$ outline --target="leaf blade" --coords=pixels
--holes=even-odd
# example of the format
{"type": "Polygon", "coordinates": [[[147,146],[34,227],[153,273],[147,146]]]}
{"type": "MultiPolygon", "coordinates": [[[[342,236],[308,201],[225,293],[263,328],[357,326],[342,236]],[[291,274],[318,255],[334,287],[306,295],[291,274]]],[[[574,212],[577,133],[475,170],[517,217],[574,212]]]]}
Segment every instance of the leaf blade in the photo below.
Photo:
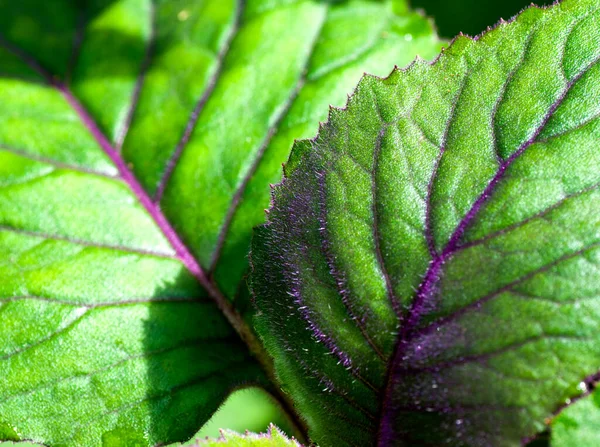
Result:
{"type": "MultiPolygon", "coordinates": [[[[88,114],[65,87],[53,82],[44,87],[18,77],[2,78],[4,118],[22,126],[2,126],[3,143],[9,143],[0,153],[3,158],[0,245],[2,255],[1,268],[2,358],[2,435],[16,439],[34,439],[55,444],[98,445],[105,440],[151,444],[184,438],[211,416],[227,393],[241,381],[265,383],[262,373],[223,315],[199,283],[174,241],[175,235],[151,205],[88,114]],[[44,117],[53,127],[35,129],[36,117],[44,117]],[[63,140],[77,149],[66,153],[57,149],[63,140]]],[[[28,72],[26,64],[11,62],[19,71],[28,72]]]]}
{"type": "Polygon", "coordinates": [[[275,189],[268,224],[256,234],[253,252],[253,289],[259,306],[258,329],[276,362],[277,373],[307,417],[314,441],[332,444],[337,436],[350,432],[367,444],[375,438],[382,445],[471,445],[505,443],[512,445],[544,429],[544,421],[568,398],[578,394],[577,383],[596,371],[598,359],[591,349],[597,338],[586,321],[594,319],[597,240],[592,229],[598,215],[594,205],[598,179],[588,170],[597,164],[595,106],[577,107],[586,95],[597,96],[598,26],[598,11],[592,2],[566,1],[547,10],[532,8],[513,21],[475,39],[460,38],[432,65],[418,63],[385,79],[364,78],[344,110],[333,110],[316,139],[296,145],[282,184],[275,189]],[[384,358],[370,348],[379,336],[384,358]],[[303,396],[319,394],[318,404],[303,396]],[[394,297],[403,307],[396,316],[394,297]],[[562,76],[561,66],[573,67],[562,76]]]}
{"type": "MultiPolygon", "coordinates": [[[[274,446],[275,447],[302,447],[294,438],[288,439],[275,425],[271,424],[268,429],[267,433],[256,434],[247,432],[243,435],[229,430],[221,430],[221,436],[216,439],[211,439],[207,438],[203,440],[198,439],[185,443],[177,444],[177,447],[195,447],[203,445],[210,446],[227,445],[243,447],[243,446],[262,447],[274,446]]],[[[176,447],[174,444],[172,447],[176,447]]]]}
{"type": "MultiPolygon", "coordinates": [[[[220,146],[230,165],[247,168],[253,163],[268,173],[239,186],[240,199],[253,219],[238,218],[234,247],[226,263],[217,263],[218,256],[193,242],[208,236],[209,244],[229,244],[226,229],[220,242],[217,229],[228,226],[225,210],[213,220],[214,231],[177,220],[177,204],[158,203],[152,192],[179,140],[185,165],[194,163],[194,154],[187,155],[186,140],[219,119],[208,120],[200,113],[209,97],[222,95],[243,102],[231,92],[257,93],[235,77],[240,69],[264,88],[265,101],[260,102],[263,121],[254,142],[277,130],[268,110],[285,102],[309,62],[326,6],[318,1],[247,2],[243,13],[237,2],[196,1],[102,0],[40,7],[35,1],[0,4],[6,37],[1,37],[0,125],[0,187],[1,311],[8,320],[2,330],[3,367],[11,382],[7,385],[1,423],[20,436],[57,444],[96,445],[104,441],[149,444],[186,438],[205,421],[230,389],[242,383],[267,384],[249,353],[238,341],[230,341],[231,325],[251,344],[254,337],[241,317],[200,267],[214,263],[229,297],[246,284],[242,280],[252,220],[263,219],[257,203],[266,203],[267,176],[278,176],[275,166],[284,159],[296,128],[289,131],[265,166],[245,153],[227,154],[227,145],[220,146]],[[172,336],[174,345],[151,350],[151,344],[177,329],[177,323],[165,316],[171,313],[187,324],[172,336]],[[39,374],[22,373],[45,356],[64,366],[44,365],[39,374]],[[203,316],[210,323],[203,333],[188,314],[203,316]],[[280,39],[257,39],[266,28],[282,32],[280,39]],[[267,52],[270,48],[291,50],[289,60],[267,52]],[[235,80],[234,89],[218,83],[227,76],[235,80]],[[194,363],[190,359],[203,353],[210,359],[194,363]],[[258,198],[243,198],[247,185],[258,198]],[[213,323],[223,337],[212,339],[213,323]],[[50,406],[57,394],[61,410],[50,406]],[[169,223],[161,209],[172,209],[169,223]],[[276,68],[264,77],[260,68],[276,68]],[[228,370],[221,378],[215,374],[220,368],[228,370]],[[210,294],[219,306],[206,303],[210,294]],[[220,351],[228,352],[223,358],[214,359],[220,351]],[[119,322],[108,325],[109,315],[119,322]],[[314,39],[299,39],[304,32],[314,39]],[[271,87],[284,83],[281,91],[271,87]],[[225,312],[228,323],[217,311],[225,312]],[[304,49],[297,55],[290,49],[304,49]]],[[[342,47],[329,40],[320,47],[321,71],[315,78],[341,81],[335,93],[341,96],[362,62],[391,68],[395,55],[419,49],[430,51],[439,45],[428,22],[414,14],[406,24],[398,16],[391,25],[398,28],[407,44],[393,53],[393,39],[373,54],[368,46],[354,50],[364,37],[356,34],[342,47]],[[326,55],[335,53],[335,66],[326,67],[326,55]],[[413,35],[423,38],[413,45],[407,42],[413,35]]],[[[369,22],[380,13],[392,18],[386,4],[354,1],[349,9],[337,5],[339,30],[364,13],[370,38],[384,32],[384,21],[369,22]]],[[[184,168],[203,175],[209,193],[214,194],[207,166],[184,168]]],[[[297,109],[314,106],[304,128],[318,107],[310,92],[297,109]]],[[[204,206],[184,178],[187,202],[204,206]]],[[[233,192],[222,201],[227,206],[234,198],[233,192]]],[[[236,139],[249,130],[236,128],[236,139]]]]}

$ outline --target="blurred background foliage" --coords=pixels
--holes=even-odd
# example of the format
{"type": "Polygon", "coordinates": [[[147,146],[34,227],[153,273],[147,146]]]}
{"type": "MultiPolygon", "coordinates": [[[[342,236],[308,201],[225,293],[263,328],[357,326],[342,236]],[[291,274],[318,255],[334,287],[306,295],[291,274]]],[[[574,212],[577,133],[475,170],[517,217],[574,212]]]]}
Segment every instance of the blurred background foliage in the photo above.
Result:
{"type": "MultiPolygon", "coordinates": [[[[411,0],[412,8],[424,10],[426,14],[434,19],[438,31],[441,36],[450,39],[461,32],[473,36],[479,34],[489,26],[493,26],[502,18],[509,19],[531,4],[531,0],[457,0],[411,0]]],[[[550,5],[554,1],[546,0],[537,0],[533,3],[540,5],[550,5]]]]}
{"type": "Polygon", "coordinates": [[[289,435],[295,435],[286,417],[269,394],[260,388],[246,388],[234,392],[213,416],[202,428],[196,436],[201,438],[208,437],[218,437],[220,428],[227,428],[243,434],[246,430],[253,432],[265,432],[271,422],[289,435]]]}

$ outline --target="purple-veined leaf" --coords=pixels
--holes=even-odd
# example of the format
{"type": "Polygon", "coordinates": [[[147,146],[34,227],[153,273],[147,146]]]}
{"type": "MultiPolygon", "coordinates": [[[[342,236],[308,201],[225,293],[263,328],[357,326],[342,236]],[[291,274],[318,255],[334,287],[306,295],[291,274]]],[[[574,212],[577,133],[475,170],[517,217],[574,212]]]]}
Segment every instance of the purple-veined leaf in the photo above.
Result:
{"type": "Polygon", "coordinates": [[[221,430],[221,435],[217,438],[195,439],[188,442],[171,446],[169,447],[200,447],[204,446],[208,447],[215,446],[250,447],[303,447],[294,438],[289,438],[275,426],[271,424],[266,433],[257,434],[247,432],[243,435],[230,430],[221,430]]]}
{"type": "Polygon", "coordinates": [[[269,183],[279,179],[279,164],[286,159],[293,139],[312,131],[330,103],[341,103],[364,69],[384,74],[395,64],[406,64],[417,53],[432,57],[440,45],[427,20],[412,12],[393,13],[391,3],[355,0],[336,5],[316,0],[54,0],[50,2],[0,0],[0,378],[0,440],[29,439],[49,445],[150,445],[187,439],[207,420],[232,388],[254,383],[271,388],[252,354],[269,373],[269,360],[231,299],[242,288],[251,227],[263,220],[263,208],[268,205],[269,183]]]}
{"type": "Polygon", "coordinates": [[[286,168],[283,183],[275,188],[268,223],[257,231],[252,253],[252,285],[259,311],[258,328],[274,359],[280,380],[306,418],[312,440],[323,445],[476,446],[514,446],[534,437],[566,402],[582,393],[579,385],[600,371],[600,190],[600,8],[596,0],[567,0],[548,9],[532,8],[475,39],[459,36],[434,64],[418,61],[406,70],[396,70],[387,79],[365,76],[344,110],[335,108],[315,139],[296,143],[286,168]]]}

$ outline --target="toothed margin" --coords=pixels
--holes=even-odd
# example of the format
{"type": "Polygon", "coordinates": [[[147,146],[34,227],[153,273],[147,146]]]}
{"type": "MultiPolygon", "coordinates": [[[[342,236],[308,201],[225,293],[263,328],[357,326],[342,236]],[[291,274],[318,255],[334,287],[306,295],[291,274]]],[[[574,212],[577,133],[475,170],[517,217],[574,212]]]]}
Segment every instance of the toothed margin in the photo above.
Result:
{"type": "Polygon", "coordinates": [[[294,437],[288,438],[278,427],[273,424],[270,424],[266,433],[252,433],[246,430],[245,434],[241,434],[234,431],[221,429],[219,438],[210,438],[208,437],[203,440],[194,440],[195,444],[188,447],[200,447],[212,443],[221,443],[225,444],[233,440],[262,440],[266,439],[283,442],[291,447],[303,447],[294,437]]]}
{"type": "MultiPolygon", "coordinates": [[[[321,150],[317,145],[320,138],[327,135],[327,130],[334,130],[336,125],[336,118],[342,117],[353,105],[357,96],[369,82],[390,82],[394,76],[401,76],[415,69],[421,68],[427,69],[436,65],[446,57],[456,57],[454,51],[458,47],[458,54],[462,53],[461,45],[486,44],[481,40],[517,22],[525,15],[533,11],[546,11],[561,7],[565,4],[572,4],[577,0],[555,0],[552,4],[540,6],[533,4],[525,8],[508,20],[501,19],[494,25],[487,28],[479,34],[474,37],[461,33],[450,41],[447,47],[442,48],[437,57],[430,61],[425,60],[417,55],[413,61],[403,68],[395,66],[387,77],[382,77],[365,72],[354,90],[348,96],[346,104],[340,107],[330,105],[327,120],[319,123],[318,130],[314,138],[294,140],[288,161],[283,164],[283,174],[281,182],[271,186],[271,196],[269,208],[265,210],[267,219],[266,223],[256,228],[268,228],[271,224],[270,218],[271,210],[275,208],[275,198],[278,192],[286,187],[287,178],[291,175],[293,168],[303,161],[306,157],[302,150],[321,150]]],[[[257,317],[262,316],[262,311],[256,304],[256,298],[253,288],[250,287],[252,300],[257,308],[257,317]]],[[[249,262],[251,274],[255,271],[254,261],[252,251],[249,255],[249,262]]],[[[265,338],[261,335],[261,340],[265,338]]]]}
{"type": "MultiPolygon", "coordinates": [[[[388,82],[395,76],[399,76],[419,67],[431,67],[437,64],[445,57],[452,57],[452,51],[463,42],[475,44],[485,37],[499,31],[503,28],[516,22],[525,14],[532,10],[545,11],[558,7],[575,0],[555,0],[553,4],[540,6],[533,3],[519,12],[508,20],[500,19],[495,25],[487,27],[484,31],[474,37],[460,33],[450,41],[447,47],[443,47],[437,57],[432,60],[428,61],[417,55],[411,63],[404,67],[395,66],[388,76],[382,77],[364,72],[356,87],[347,97],[346,105],[339,107],[330,105],[327,120],[319,123],[317,132],[314,138],[294,140],[290,155],[287,162],[283,164],[283,176],[281,182],[271,185],[271,199],[269,208],[265,210],[268,217],[274,205],[274,199],[276,191],[284,187],[286,180],[289,175],[289,166],[294,159],[302,160],[302,155],[298,153],[304,145],[309,145],[313,149],[321,136],[325,134],[327,129],[332,129],[335,125],[335,116],[340,116],[351,108],[356,96],[370,79],[379,82],[388,82]]],[[[421,11],[416,11],[432,23],[431,19],[421,11]]],[[[269,220],[261,226],[269,226],[269,220]]],[[[433,33],[437,36],[435,28],[433,33]]]]}

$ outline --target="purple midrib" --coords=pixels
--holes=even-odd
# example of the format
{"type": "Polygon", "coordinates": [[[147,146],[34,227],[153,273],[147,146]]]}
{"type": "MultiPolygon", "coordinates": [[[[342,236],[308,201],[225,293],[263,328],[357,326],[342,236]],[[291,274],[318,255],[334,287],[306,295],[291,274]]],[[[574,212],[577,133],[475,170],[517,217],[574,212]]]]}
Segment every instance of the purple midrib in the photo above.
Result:
{"type": "Polygon", "coordinates": [[[540,129],[533,138],[529,140],[524,144],[504,162],[500,166],[496,174],[488,184],[484,190],[474,203],[469,211],[459,223],[455,231],[441,253],[433,259],[425,275],[424,280],[419,288],[410,311],[401,336],[409,337],[413,330],[418,326],[424,310],[425,301],[432,295],[444,262],[461,249],[460,241],[470,223],[473,221],[497,185],[503,178],[508,167],[532,144],[539,133],[540,129]]]}
{"type": "Polygon", "coordinates": [[[107,139],[94,120],[73,94],[66,84],[59,81],[33,58],[25,52],[0,36],[0,44],[19,57],[34,71],[47,80],[48,84],[60,92],[79,117],[90,133],[117,168],[122,179],[129,187],[132,192],[149,214],[172,247],[176,256],[195,278],[210,292],[214,292],[214,288],[199,264],[161,211],[158,204],[154,203],[132,173],[119,153],[107,139]]]}
{"type": "Polygon", "coordinates": [[[0,35],[0,44],[17,56],[34,71],[47,81],[49,85],[57,90],[74,110],[90,133],[118,170],[120,178],[127,184],[131,191],[156,224],[175,252],[175,256],[199,282],[213,298],[218,306],[238,332],[246,332],[246,329],[228,299],[213,285],[192,253],[179,236],[162,212],[158,203],[154,203],[127,165],[125,161],[115,147],[111,144],[87,111],[64,82],[60,81],[47,70],[33,57],[0,35]]]}
{"type": "Polygon", "coordinates": [[[210,287],[210,283],[199,264],[161,211],[158,204],[154,203],[130,170],[121,156],[108,140],[91,117],[68,88],[63,83],[52,83],[60,92],[80,118],[88,130],[117,168],[121,177],[157,225],[174,250],[176,256],[199,282],[206,288],[210,287]]]}
{"type": "MultiPolygon", "coordinates": [[[[93,119],[64,82],[58,80],[31,56],[5,39],[0,34],[0,44],[17,56],[33,70],[46,80],[49,86],[57,90],[72,108],[100,147],[114,164],[118,171],[120,179],[130,188],[132,194],[144,208],[167,240],[175,253],[174,258],[178,260],[199,283],[205,290],[219,309],[270,379],[275,382],[274,370],[272,360],[253,331],[228,298],[219,290],[218,286],[211,281],[190,250],[184,243],[162,212],[159,204],[154,202],[138,181],[118,151],[109,141],[93,119]]],[[[283,393],[276,391],[275,396],[288,414],[293,415],[291,420],[305,437],[307,430],[297,414],[289,397],[283,393]]]]}
{"type": "MultiPolygon", "coordinates": [[[[114,164],[118,171],[120,179],[129,187],[131,192],[147,212],[171,246],[175,253],[175,257],[199,283],[207,292],[222,313],[261,365],[269,377],[273,378],[273,370],[272,361],[252,330],[246,323],[230,301],[208,277],[190,250],[184,243],[162,212],[158,203],[154,203],[128,167],[125,161],[99,128],[95,121],[70,90],[67,85],[57,79],[28,54],[4,39],[0,36],[0,44],[19,57],[34,71],[44,78],[50,86],[58,91],[72,108],[95,140],[101,148],[114,164]]],[[[287,397],[279,394],[278,399],[290,414],[294,414],[287,397]]]]}

